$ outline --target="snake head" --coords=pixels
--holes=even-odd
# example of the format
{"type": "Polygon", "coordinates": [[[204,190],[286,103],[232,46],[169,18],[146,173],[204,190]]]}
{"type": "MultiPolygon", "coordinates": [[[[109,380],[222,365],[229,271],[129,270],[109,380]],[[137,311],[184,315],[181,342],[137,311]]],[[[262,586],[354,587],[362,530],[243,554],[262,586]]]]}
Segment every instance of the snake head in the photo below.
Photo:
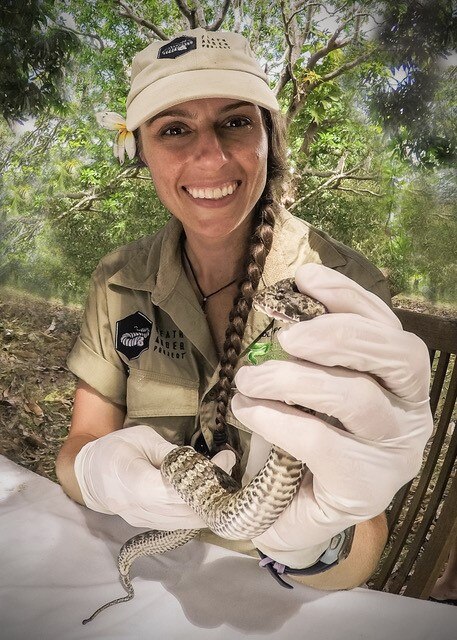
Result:
{"type": "Polygon", "coordinates": [[[270,317],[288,323],[295,323],[311,319],[327,312],[327,310],[323,304],[317,300],[299,291],[293,278],[288,278],[271,285],[256,293],[253,298],[253,308],[264,313],[270,317]]]}

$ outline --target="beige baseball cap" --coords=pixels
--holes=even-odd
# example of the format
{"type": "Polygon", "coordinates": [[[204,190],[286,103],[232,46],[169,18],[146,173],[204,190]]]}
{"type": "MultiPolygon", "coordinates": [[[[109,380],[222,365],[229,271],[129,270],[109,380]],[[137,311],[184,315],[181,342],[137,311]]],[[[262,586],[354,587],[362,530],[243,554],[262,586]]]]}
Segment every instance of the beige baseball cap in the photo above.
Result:
{"type": "Polygon", "coordinates": [[[280,111],[277,99],[268,84],[268,79],[255,57],[246,39],[237,33],[219,31],[213,32],[198,28],[179,33],[167,41],[154,42],[136,55],[133,59],[131,73],[131,87],[127,99],[127,128],[132,131],[153,116],[170,107],[190,100],[215,97],[249,101],[273,112],[280,111]]]}

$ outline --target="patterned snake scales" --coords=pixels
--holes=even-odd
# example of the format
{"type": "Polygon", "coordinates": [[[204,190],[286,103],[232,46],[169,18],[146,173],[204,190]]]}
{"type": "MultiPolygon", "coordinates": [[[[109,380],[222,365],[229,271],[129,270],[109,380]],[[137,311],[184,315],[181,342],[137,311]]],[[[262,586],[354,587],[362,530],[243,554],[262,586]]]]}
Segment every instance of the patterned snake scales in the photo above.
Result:
{"type": "MultiPolygon", "coordinates": [[[[264,466],[250,482],[242,488],[226,473],[190,446],[181,446],[171,451],[162,462],[161,473],[171,484],[180,496],[200,517],[210,529],[221,537],[234,540],[245,540],[257,537],[269,528],[291,501],[297,491],[306,466],[278,447],[273,446],[264,466]]],[[[83,624],[90,622],[97,615],[110,606],[131,600],[135,595],[129,574],[132,563],[141,556],[161,554],[184,545],[199,533],[198,529],[180,529],[173,531],[150,530],[130,538],[121,548],[118,557],[118,567],[121,582],[128,595],[108,602],[95,611],[83,624]]],[[[295,322],[309,319],[327,312],[322,304],[298,291],[292,278],[279,282],[257,293],[254,298],[254,307],[270,316],[286,322],[295,322]]]]}

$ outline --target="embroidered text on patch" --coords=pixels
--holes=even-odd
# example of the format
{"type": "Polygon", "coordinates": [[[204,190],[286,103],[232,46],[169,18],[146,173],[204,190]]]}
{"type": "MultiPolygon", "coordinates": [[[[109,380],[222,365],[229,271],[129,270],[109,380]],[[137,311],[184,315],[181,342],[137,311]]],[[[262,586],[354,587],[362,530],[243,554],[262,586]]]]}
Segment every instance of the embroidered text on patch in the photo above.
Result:
{"type": "Polygon", "coordinates": [[[162,354],[172,359],[184,359],[186,355],[186,346],[184,340],[184,336],[183,332],[177,329],[165,330],[156,327],[156,335],[153,350],[158,353],[162,354]]]}

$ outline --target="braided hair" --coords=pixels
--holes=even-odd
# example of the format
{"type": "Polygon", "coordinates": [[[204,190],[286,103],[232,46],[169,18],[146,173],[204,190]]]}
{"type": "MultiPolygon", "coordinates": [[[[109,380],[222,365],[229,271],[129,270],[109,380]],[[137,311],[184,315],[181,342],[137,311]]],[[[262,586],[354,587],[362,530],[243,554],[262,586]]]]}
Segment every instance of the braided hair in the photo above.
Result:
{"type": "Polygon", "coordinates": [[[249,313],[252,307],[253,296],[257,289],[263,272],[266,260],[272,246],[274,225],[286,171],[284,122],[281,116],[262,109],[262,114],[268,137],[267,179],[264,190],[255,208],[252,223],[252,232],[244,270],[245,274],[241,281],[229,315],[220,365],[219,380],[217,386],[217,400],[215,424],[213,434],[213,454],[227,446],[232,449],[241,456],[238,430],[229,427],[225,420],[232,391],[232,384],[242,347],[242,341],[249,313]]]}

